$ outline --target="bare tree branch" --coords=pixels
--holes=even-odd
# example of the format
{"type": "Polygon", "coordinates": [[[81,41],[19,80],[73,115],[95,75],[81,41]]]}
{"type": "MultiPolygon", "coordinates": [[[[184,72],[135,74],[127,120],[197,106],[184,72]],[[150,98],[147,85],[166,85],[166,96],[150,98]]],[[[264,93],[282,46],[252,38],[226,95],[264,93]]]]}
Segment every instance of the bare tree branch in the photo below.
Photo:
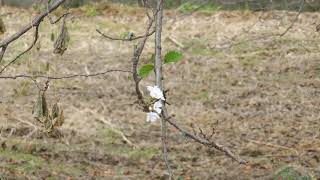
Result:
{"type": "Polygon", "coordinates": [[[25,26],[19,31],[11,36],[5,39],[1,42],[0,43],[0,47],[7,46],[11,43],[16,40],[21,36],[27,32],[33,27],[38,26],[48,14],[57,9],[60,5],[66,1],[67,0],[58,0],[57,2],[50,7],[48,11],[41,13],[39,16],[35,17],[31,24],[29,24],[25,26]]]}
{"type": "MultiPolygon", "coordinates": [[[[156,85],[162,90],[163,90],[163,86],[162,79],[163,81],[162,68],[162,61],[161,57],[162,51],[161,41],[162,39],[162,31],[163,11],[163,0],[158,0],[157,2],[156,23],[155,44],[155,65],[156,85]]],[[[167,126],[166,121],[163,117],[161,120],[161,132],[162,150],[163,158],[169,174],[169,180],[173,179],[173,173],[169,163],[168,157],[167,142],[167,126]]],[[[166,113],[165,103],[162,100],[162,105],[163,113],[166,113]]]]}
{"type": "Polygon", "coordinates": [[[26,78],[30,79],[43,78],[50,80],[56,80],[69,79],[83,77],[87,78],[89,77],[93,77],[100,76],[104,75],[108,73],[115,72],[133,73],[132,71],[126,70],[119,70],[113,69],[115,70],[108,70],[101,72],[90,74],[75,74],[60,76],[55,76],[37,75],[33,75],[23,74],[12,76],[0,76],[0,79],[11,79],[26,78]]]}
{"type": "Polygon", "coordinates": [[[210,148],[214,148],[222,152],[223,152],[229,157],[236,161],[240,164],[245,164],[248,162],[238,157],[227,148],[213,141],[208,141],[208,140],[197,136],[184,129],[174,122],[174,121],[167,113],[163,113],[163,115],[166,121],[174,127],[179,131],[185,136],[195,141],[196,142],[206,146],[210,148]]]}
{"type": "Polygon", "coordinates": [[[49,15],[48,18],[51,24],[55,24],[61,20],[63,18],[71,14],[68,12],[65,13],[59,17],[55,20],[53,20],[49,15]]]}
{"type": "MultiPolygon", "coordinates": [[[[138,44],[134,46],[134,53],[132,59],[132,71],[124,70],[110,70],[89,74],[74,74],[59,76],[22,74],[11,76],[0,76],[0,79],[14,79],[23,78],[30,79],[36,82],[35,78],[43,78],[47,79],[47,86],[50,80],[60,80],[84,77],[84,78],[100,76],[113,72],[124,72],[132,74],[135,84],[135,90],[137,95],[139,106],[140,104],[145,112],[149,111],[148,105],[145,101],[142,93],[140,89],[140,83],[141,79],[138,74],[138,67],[140,58],[148,38],[155,33],[155,63],[154,61],[156,80],[156,84],[164,93],[162,67],[163,62],[161,58],[162,50],[161,44],[162,36],[163,14],[163,6],[164,0],[157,0],[157,8],[153,10],[154,15],[153,19],[148,13],[148,9],[146,6],[146,12],[149,21],[146,27],[144,35],[126,38],[116,38],[106,35],[97,29],[96,31],[104,37],[111,40],[131,41],[141,39],[141,40],[138,44]],[[155,30],[152,30],[155,19],[155,30]]],[[[200,134],[196,133],[192,133],[181,127],[171,118],[165,105],[166,105],[165,101],[162,101],[161,126],[161,137],[163,158],[169,174],[169,179],[173,179],[173,173],[168,160],[167,137],[167,122],[171,125],[185,136],[200,144],[204,145],[210,148],[214,148],[224,153],[229,157],[241,164],[246,164],[247,162],[233,154],[228,148],[213,141],[212,138],[214,131],[208,137],[200,128],[200,134]]],[[[12,64],[23,55],[32,49],[38,40],[39,34],[39,27],[44,18],[48,17],[51,23],[53,24],[59,21],[64,17],[66,17],[69,13],[63,15],[54,21],[48,15],[67,0],[57,0],[50,8],[47,4],[47,11],[42,13],[38,16],[29,24],[25,26],[19,31],[1,42],[0,43],[0,64],[2,60],[7,48],[10,44],[35,27],[34,39],[31,45],[7,64],[0,70],[0,74],[2,74],[4,70],[12,64]]],[[[302,0],[302,4],[295,21],[299,18],[298,17],[302,10],[303,6],[305,0],[302,0]]],[[[294,23],[284,32],[282,36],[287,33],[294,23]]]]}
{"type": "Polygon", "coordinates": [[[294,25],[298,19],[303,9],[305,2],[305,0],[301,0],[300,3],[299,11],[298,12],[295,18],[292,22],[290,26],[282,33],[279,35],[281,37],[285,35],[289,30],[293,28],[294,25]]]}
{"type": "MultiPolygon", "coordinates": [[[[52,19],[48,13],[48,16],[47,16],[51,24],[55,24],[61,20],[63,18],[69,15],[71,13],[67,12],[68,13],[65,13],[59,17],[55,20],[52,19]]],[[[47,12],[49,12],[49,9],[51,8],[49,8],[51,0],[48,0],[46,4],[47,12]]]]}
{"type": "Polygon", "coordinates": [[[32,43],[26,50],[22,52],[18,55],[12,60],[7,64],[0,70],[0,74],[8,67],[16,61],[22,56],[33,48],[37,41],[39,37],[39,25],[40,25],[39,23],[36,27],[34,35],[34,39],[32,43]]]}
{"type": "Polygon", "coordinates": [[[145,44],[148,38],[149,37],[155,33],[155,30],[154,30],[150,32],[150,31],[153,26],[154,20],[155,19],[150,17],[147,11],[148,10],[146,7],[146,13],[148,17],[148,23],[146,27],[144,35],[139,36],[127,39],[125,38],[115,38],[107,35],[101,32],[100,30],[96,29],[97,32],[104,37],[110,40],[119,41],[117,40],[126,41],[131,41],[135,40],[142,39],[138,44],[139,45],[134,45],[133,55],[132,60],[132,69],[133,79],[135,83],[135,91],[137,95],[138,101],[138,103],[142,108],[144,112],[148,112],[149,108],[147,104],[144,99],[143,95],[140,89],[140,83],[141,79],[138,74],[138,68],[140,57],[142,53],[145,46],[145,44]]]}
{"type": "MultiPolygon", "coordinates": [[[[105,38],[110,39],[108,40],[123,41],[132,41],[144,38],[145,36],[146,35],[135,36],[137,37],[123,38],[117,38],[109,36],[101,32],[100,30],[96,29],[97,32],[105,38]]],[[[153,30],[153,31],[149,33],[148,31],[147,37],[148,36],[150,36],[154,34],[155,32],[155,30],[153,30]]]]}
{"type": "MultiPolygon", "coordinates": [[[[171,125],[184,135],[185,137],[189,138],[198,143],[208,147],[209,148],[214,148],[226,154],[227,156],[236,161],[240,164],[246,164],[247,162],[234,154],[226,147],[215,142],[212,139],[214,132],[214,130],[211,135],[206,135],[201,129],[199,134],[195,133],[191,133],[174,122],[170,116],[165,105],[166,103],[162,100],[161,127],[161,134],[162,150],[163,158],[169,174],[169,179],[173,179],[173,173],[169,163],[168,157],[167,142],[167,122],[171,125]]],[[[157,6],[156,11],[153,12],[156,17],[155,44],[155,63],[154,61],[156,80],[156,84],[163,92],[165,97],[165,91],[163,91],[163,82],[162,66],[161,53],[162,49],[161,44],[162,26],[163,12],[163,0],[157,0],[157,6]]],[[[141,54],[150,29],[152,25],[152,21],[150,21],[146,31],[145,37],[139,45],[135,47],[133,59],[133,74],[134,80],[136,84],[136,93],[138,97],[140,104],[144,104],[144,111],[149,112],[148,106],[145,103],[141,92],[139,88],[140,79],[137,73],[137,69],[139,58],[141,54]]],[[[115,38],[107,38],[112,40],[115,38]]]]}
{"type": "Polygon", "coordinates": [[[132,63],[133,77],[135,84],[135,89],[138,99],[138,104],[142,107],[145,112],[147,112],[149,107],[148,106],[144,100],[142,93],[140,89],[140,83],[141,79],[138,74],[138,66],[141,54],[142,54],[145,44],[149,36],[147,36],[151,33],[149,33],[154,21],[154,19],[149,19],[149,22],[146,28],[144,36],[140,43],[138,45],[134,47],[134,54],[132,59],[132,63]]]}
{"type": "MultiPolygon", "coordinates": [[[[57,0],[48,10],[42,13],[36,17],[34,19],[31,23],[26,25],[20,30],[11,36],[7,38],[0,42],[0,48],[2,48],[2,50],[0,56],[0,62],[1,62],[4,55],[7,47],[13,42],[29,31],[31,29],[34,27],[36,27],[35,39],[31,46],[25,51],[20,54],[9,63],[8,65],[12,64],[14,62],[20,57],[27,52],[32,49],[38,38],[37,36],[38,34],[38,27],[45,17],[49,15],[52,11],[56,10],[60,5],[66,1],[67,0],[57,0]]],[[[0,72],[0,74],[5,70],[8,66],[5,66],[0,72]]]]}

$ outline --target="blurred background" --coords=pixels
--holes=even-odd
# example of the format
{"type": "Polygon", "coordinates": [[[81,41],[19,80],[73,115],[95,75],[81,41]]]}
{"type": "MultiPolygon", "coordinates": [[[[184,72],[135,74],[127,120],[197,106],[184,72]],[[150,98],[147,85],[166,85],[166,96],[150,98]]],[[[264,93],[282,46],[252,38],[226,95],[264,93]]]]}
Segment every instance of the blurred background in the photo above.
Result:
{"type": "MultiPolygon", "coordinates": [[[[208,135],[214,127],[214,139],[251,163],[247,166],[240,166],[222,153],[197,145],[186,140],[180,133],[170,126],[168,142],[170,157],[175,174],[179,180],[200,179],[275,179],[294,179],[307,180],[320,179],[320,34],[317,27],[320,22],[320,0],[305,0],[303,13],[298,13],[302,0],[165,0],[166,9],[163,30],[163,54],[173,50],[183,52],[183,60],[164,67],[165,87],[170,90],[167,94],[170,104],[169,109],[179,124],[189,130],[202,128],[208,135]]],[[[157,180],[166,179],[165,168],[161,153],[161,129],[159,123],[147,123],[145,113],[134,104],[136,97],[131,74],[115,72],[98,77],[69,79],[50,81],[50,89],[46,92],[48,108],[58,101],[66,121],[58,130],[63,136],[46,133],[47,129],[34,118],[32,110],[38,100],[39,86],[45,85],[46,79],[0,79],[0,180],[5,179],[122,179],[157,180]],[[136,148],[123,139],[128,138],[136,148]]],[[[92,74],[113,69],[132,70],[131,59],[136,42],[111,41],[103,38],[95,29],[116,38],[125,38],[130,34],[141,35],[145,30],[147,18],[139,0],[67,0],[65,4],[72,14],[66,23],[70,37],[67,51],[62,55],[54,54],[55,44],[61,30],[61,23],[52,24],[46,18],[39,29],[39,40],[33,49],[7,68],[0,76],[15,76],[19,74],[26,74],[57,77],[76,74],[92,74]]],[[[27,24],[46,8],[40,3],[48,0],[0,0],[0,18],[5,26],[2,35],[0,27],[0,39],[9,37],[27,24]]],[[[33,39],[34,31],[32,30],[10,45],[0,66],[8,64],[14,57],[28,48],[33,39]]],[[[153,61],[154,41],[151,36],[142,54],[139,68],[153,61]]],[[[154,76],[151,72],[150,76],[141,81],[141,90],[147,95],[146,86],[154,84],[154,76]]],[[[66,8],[60,8],[51,14],[53,20],[66,12],[66,8]]]]}
{"type": "MultiPolygon", "coordinates": [[[[268,10],[272,9],[281,10],[296,10],[300,7],[302,0],[166,0],[166,8],[177,8],[181,7],[188,8],[193,8],[201,6],[205,6],[207,8],[215,8],[232,10],[245,9],[258,11],[263,10],[268,10]]],[[[90,3],[99,3],[108,2],[121,3],[133,5],[141,5],[141,0],[69,0],[66,4],[67,7],[78,7],[90,3]]],[[[38,2],[43,0],[0,0],[1,5],[17,6],[22,7],[30,7],[34,2],[38,2]]],[[[316,11],[320,9],[320,0],[309,0],[311,1],[306,1],[304,7],[304,11],[316,11]]]]}

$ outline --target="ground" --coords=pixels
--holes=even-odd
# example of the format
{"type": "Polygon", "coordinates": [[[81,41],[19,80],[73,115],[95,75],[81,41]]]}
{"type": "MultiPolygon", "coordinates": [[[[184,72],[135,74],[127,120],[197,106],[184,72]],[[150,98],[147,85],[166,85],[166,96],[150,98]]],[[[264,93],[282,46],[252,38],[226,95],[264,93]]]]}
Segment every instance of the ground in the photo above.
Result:
{"type": "MultiPolygon", "coordinates": [[[[319,35],[315,28],[320,19],[320,13],[302,13],[292,28],[285,36],[280,36],[296,17],[294,12],[275,11],[263,12],[235,11],[222,11],[188,14],[183,14],[173,11],[166,11],[164,22],[163,51],[176,50],[184,54],[183,60],[176,64],[165,65],[165,87],[170,90],[167,95],[169,112],[174,115],[180,125],[191,130],[191,125],[209,133],[213,127],[215,131],[214,139],[248,161],[248,165],[240,165],[220,152],[201,146],[185,138],[171,126],[168,140],[170,161],[176,177],[182,179],[272,179],[277,170],[292,165],[301,169],[315,178],[320,178],[320,92],[319,35]]],[[[115,72],[94,78],[83,78],[51,81],[47,96],[50,105],[58,99],[65,112],[65,122],[59,130],[60,136],[54,137],[44,134],[32,116],[32,108],[39,92],[33,81],[26,79],[0,79],[0,118],[1,128],[0,173],[3,178],[12,179],[166,179],[166,170],[161,156],[160,131],[160,122],[152,124],[146,122],[146,115],[137,106],[132,79],[128,73],[115,72]],[[124,141],[124,135],[135,147],[124,141]]],[[[62,56],[53,54],[53,43],[50,39],[51,33],[58,34],[59,25],[52,25],[46,20],[40,29],[40,42],[35,49],[21,58],[1,75],[7,75],[41,73],[56,76],[71,74],[100,72],[111,69],[130,70],[130,66],[134,42],[111,41],[103,38],[94,30],[98,29],[116,38],[129,31],[138,35],[143,33],[146,20],[143,9],[114,5],[104,5],[97,9],[90,7],[70,10],[74,13],[68,24],[71,39],[68,49],[62,56]]],[[[0,7],[7,30],[0,38],[8,37],[32,19],[36,14],[30,10],[0,7]]],[[[32,42],[32,34],[29,33],[9,47],[3,63],[7,63],[19,52],[26,48],[32,42]]],[[[148,62],[153,52],[154,43],[150,39],[143,53],[141,64],[148,62]]],[[[146,85],[152,85],[154,77],[150,76],[142,82],[141,87],[146,95],[146,85]]],[[[45,80],[37,79],[40,86],[45,80]]]]}

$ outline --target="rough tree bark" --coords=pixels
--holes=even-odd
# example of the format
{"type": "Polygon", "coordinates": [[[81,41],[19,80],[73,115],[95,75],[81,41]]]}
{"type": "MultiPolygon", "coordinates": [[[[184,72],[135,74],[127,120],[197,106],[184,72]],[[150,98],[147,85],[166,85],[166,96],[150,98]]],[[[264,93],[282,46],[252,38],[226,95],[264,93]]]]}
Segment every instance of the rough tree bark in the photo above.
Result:
{"type": "MultiPolygon", "coordinates": [[[[163,10],[163,0],[158,0],[156,8],[157,12],[156,17],[156,22],[155,43],[155,73],[156,77],[155,82],[156,80],[156,84],[163,92],[163,82],[162,65],[163,63],[161,58],[162,52],[162,48],[161,44],[162,38],[162,30],[163,10]]],[[[166,165],[169,175],[169,180],[171,180],[173,176],[172,170],[171,170],[168,158],[167,142],[167,123],[166,121],[163,117],[161,120],[161,130],[162,134],[161,138],[162,144],[162,150],[164,161],[166,165]]],[[[163,113],[167,114],[165,104],[162,100],[162,105],[163,113]]]]}

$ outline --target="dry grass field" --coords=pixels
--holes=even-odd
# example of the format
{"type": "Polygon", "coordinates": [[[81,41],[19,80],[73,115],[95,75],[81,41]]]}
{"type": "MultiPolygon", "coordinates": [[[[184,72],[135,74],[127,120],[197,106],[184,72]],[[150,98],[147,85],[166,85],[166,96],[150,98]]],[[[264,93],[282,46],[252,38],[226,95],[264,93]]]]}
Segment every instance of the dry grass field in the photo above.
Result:
{"type": "MultiPolygon", "coordinates": [[[[213,126],[216,132],[215,139],[249,162],[246,166],[238,164],[221,153],[188,141],[171,127],[169,135],[169,156],[176,176],[182,179],[272,179],[275,172],[280,168],[292,165],[308,173],[317,180],[320,176],[320,34],[314,28],[320,20],[320,13],[302,13],[292,29],[283,37],[279,36],[291,23],[297,13],[280,11],[260,12],[238,11],[219,11],[205,14],[195,13],[191,16],[172,11],[165,11],[164,28],[163,51],[178,50],[184,53],[184,59],[177,64],[165,65],[165,86],[168,90],[169,111],[174,114],[180,124],[185,127],[195,126],[209,132],[213,126]],[[179,47],[169,39],[174,39],[184,47],[179,47]]],[[[114,72],[95,78],[82,78],[51,81],[47,96],[49,104],[59,99],[65,113],[65,123],[60,129],[62,137],[50,137],[41,132],[32,115],[32,107],[37,97],[37,88],[30,79],[0,79],[0,178],[7,179],[165,179],[165,167],[161,157],[160,123],[150,124],[146,122],[146,115],[134,105],[136,99],[132,79],[128,73],[114,72]],[[132,147],[123,141],[122,133],[137,147],[132,147]]],[[[39,50],[34,49],[5,71],[2,75],[28,74],[37,73],[55,76],[71,74],[100,72],[110,69],[119,69],[130,70],[134,42],[108,41],[95,32],[97,28],[109,35],[118,37],[125,32],[143,33],[146,20],[142,9],[115,5],[107,5],[91,10],[87,8],[73,9],[73,15],[68,24],[69,32],[71,36],[69,47],[63,56],[53,54],[53,44],[50,40],[51,32],[58,33],[59,25],[52,26],[46,21],[40,28],[40,42],[37,46],[39,50]]],[[[36,14],[29,10],[0,7],[0,12],[7,27],[7,31],[0,39],[9,36],[31,20],[36,14]]],[[[32,40],[32,35],[29,33],[9,47],[4,63],[26,48],[32,40]]],[[[141,62],[148,62],[153,51],[154,44],[151,39],[147,44],[141,62]]],[[[150,76],[142,82],[142,87],[153,84],[154,77],[150,76]]],[[[38,79],[39,84],[45,80],[38,79]]]]}

